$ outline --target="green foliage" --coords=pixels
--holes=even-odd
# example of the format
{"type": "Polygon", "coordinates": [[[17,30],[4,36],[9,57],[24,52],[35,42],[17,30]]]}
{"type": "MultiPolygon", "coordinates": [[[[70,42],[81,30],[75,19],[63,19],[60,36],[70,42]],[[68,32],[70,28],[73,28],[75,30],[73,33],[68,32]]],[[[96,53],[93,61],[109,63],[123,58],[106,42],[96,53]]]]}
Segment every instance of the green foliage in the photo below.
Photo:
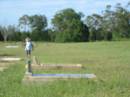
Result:
{"type": "Polygon", "coordinates": [[[0,30],[0,41],[4,40],[2,35],[0,30]]]}
{"type": "Polygon", "coordinates": [[[116,12],[115,15],[117,19],[116,21],[117,25],[115,31],[119,33],[118,34],[120,35],[120,37],[130,38],[130,26],[129,28],[130,24],[130,21],[129,23],[130,19],[130,12],[126,9],[121,6],[122,5],[117,4],[116,8],[116,12]]]}
{"type": "Polygon", "coordinates": [[[30,33],[28,32],[22,32],[20,38],[22,41],[25,41],[25,38],[30,37],[30,33]]]}
{"type": "Polygon", "coordinates": [[[69,8],[58,11],[54,16],[51,22],[52,22],[52,24],[51,28],[47,28],[47,19],[45,15],[31,15],[33,16],[24,15],[19,18],[19,26],[18,24],[19,29],[11,25],[10,25],[6,27],[4,26],[0,26],[0,40],[8,41],[6,40],[15,41],[24,40],[24,39],[26,36],[30,36],[34,41],[42,41],[61,42],[80,42],[91,41],[95,41],[108,40],[106,41],[116,40],[129,39],[130,37],[130,13],[129,8],[130,4],[129,2],[126,6],[122,6],[119,2],[113,9],[111,5],[107,5],[105,9],[102,12],[102,14],[93,14],[89,16],[88,15],[84,21],[82,17],[85,15],[81,12],[77,12],[73,9],[69,8]]]}
{"type": "Polygon", "coordinates": [[[76,42],[83,41],[87,41],[88,39],[87,40],[88,36],[88,30],[86,26],[85,26],[81,20],[81,12],[80,14],[75,12],[73,9],[67,8],[69,9],[65,9],[60,11],[56,14],[52,20],[52,22],[54,29],[56,33],[55,40],[57,42],[72,42],[76,41],[74,42],[78,41],[76,42]]]}
{"type": "Polygon", "coordinates": [[[29,20],[32,30],[31,36],[32,40],[37,41],[45,40],[44,37],[45,39],[44,35],[47,34],[43,32],[45,32],[45,29],[47,25],[47,20],[45,16],[39,15],[33,15],[35,16],[31,16],[30,15],[29,20]]]}
{"type": "MultiPolygon", "coordinates": [[[[18,32],[13,32],[13,33],[9,38],[8,40],[11,41],[21,41],[21,40],[23,37],[22,33],[18,32]]],[[[25,37],[24,36],[24,38],[25,38],[25,37]]]]}
{"type": "Polygon", "coordinates": [[[23,29],[23,32],[27,32],[27,30],[29,26],[29,16],[27,15],[23,15],[23,16],[19,18],[19,26],[22,31],[23,29]]]}
{"type": "Polygon", "coordinates": [[[47,24],[47,20],[45,16],[43,15],[32,15],[34,16],[29,16],[29,23],[32,29],[32,33],[34,31],[38,31],[36,30],[41,31],[42,31],[46,28],[47,24]]]}
{"type": "Polygon", "coordinates": [[[107,5],[105,10],[103,11],[102,15],[94,14],[90,16],[87,17],[85,21],[85,22],[88,27],[90,31],[90,35],[89,39],[93,41],[96,40],[120,40],[122,38],[130,38],[130,21],[129,23],[130,19],[130,14],[129,10],[125,7],[122,7],[121,4],[117,4],[116,6],[116,10],[112,10],[111,7],[111,5],[107,5]]]}
{"type": "Polygon", "coordinates": [[[0,32],[4,40],[5,41],[10,40],[8,39],[12,37],[10,36],[13,36],[16,31],[16,29],[13,25],[9,25],[7,26],[0,26],[0,32]]]}

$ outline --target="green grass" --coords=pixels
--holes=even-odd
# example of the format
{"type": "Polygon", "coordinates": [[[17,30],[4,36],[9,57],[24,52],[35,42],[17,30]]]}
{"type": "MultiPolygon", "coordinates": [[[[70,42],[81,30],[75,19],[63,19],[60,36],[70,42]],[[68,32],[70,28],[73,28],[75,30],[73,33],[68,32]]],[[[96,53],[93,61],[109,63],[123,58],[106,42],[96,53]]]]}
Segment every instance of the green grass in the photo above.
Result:
{"type": "Polygon", "coordinates": [[[118,42],[101,42],[79,43],[64,43],[66,44],[58,43],[35,43],[35,48],[33,52],[33,55],[37,56],[40,62],[43,63],[50,63],[79,64],[77,63],[82,64],[87,67],[86,68],[82,70],[72,71],[56,71],[58,70],[52,71],[34,71],[37,73],[43,72],[46,73],[59,73],[63,72],[67,73],[69,72],[73,73],[77,72],[82,73],[92,73],[96,74],[97,78],[97,79],[93,80],[89,80],[83,79],[78,80],[58,81],[47,83],[39,84],[25,85],[21,82],[24,75],[25,70],[25,54],[24,49],[21,44],[22,43],[16,43],[21,47],[18,49],[8,49],[3,46],[8,45],[8,43],[0,43],[0,55],[14,55],[20,57],[22,57],[24,60],[19,62],[20,63],[16,63],[3,72],[0,72],[0,97],[130,97],[130,45],[130,41],[120,41],[118,42]]]}

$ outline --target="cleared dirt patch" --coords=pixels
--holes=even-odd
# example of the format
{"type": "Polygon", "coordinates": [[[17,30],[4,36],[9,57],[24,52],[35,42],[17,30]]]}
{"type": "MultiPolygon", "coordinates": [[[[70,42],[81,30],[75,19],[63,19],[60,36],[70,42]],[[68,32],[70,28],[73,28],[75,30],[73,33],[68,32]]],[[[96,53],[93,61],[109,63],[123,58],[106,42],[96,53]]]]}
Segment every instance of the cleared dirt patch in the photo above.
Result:
{"type": "Polygon", "coordinates": [[[8,68],[6,67],[0,67],[0,71],[3,71],[8,68]]]}

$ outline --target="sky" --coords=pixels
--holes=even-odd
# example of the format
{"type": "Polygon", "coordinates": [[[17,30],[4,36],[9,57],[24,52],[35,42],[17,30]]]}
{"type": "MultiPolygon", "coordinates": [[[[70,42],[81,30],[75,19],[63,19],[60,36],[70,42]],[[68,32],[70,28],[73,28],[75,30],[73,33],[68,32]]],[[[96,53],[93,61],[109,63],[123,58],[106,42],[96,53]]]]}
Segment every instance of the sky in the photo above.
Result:
{"type": "Polygon", "coordinates": [[[49,23],[49,27],[51,24],[51,20],[57,11],[62,10],[66,8],[72,8],[77,12],[82,12],[87,16],[92,14],[95,13],[101,14],[101,12],[105,9],[106,5],[110,4],[110,5],[114,6],[118,3],[121,3],[122,5],[126,5],[130,0],[0,0],[0,25],[4,26],[11,25],[18,25],[18,19],[22,16],[26,14],[29,15],[33,15],[37,14],[40,15],[45,15],[47,18],[49,23]]]}

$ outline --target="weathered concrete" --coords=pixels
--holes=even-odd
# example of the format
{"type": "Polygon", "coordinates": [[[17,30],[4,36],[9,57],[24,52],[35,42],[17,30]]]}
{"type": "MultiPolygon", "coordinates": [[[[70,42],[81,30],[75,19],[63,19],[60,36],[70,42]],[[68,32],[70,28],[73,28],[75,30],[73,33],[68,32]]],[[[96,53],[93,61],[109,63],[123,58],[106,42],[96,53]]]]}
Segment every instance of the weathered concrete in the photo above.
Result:
{"type": "Polygon", "coordinates": [[[55,69],[68,69],[66,70],[73,69],[82,69],[84,67],[80,64],[46,64],[36,65],[32,64],[32,69],[35,70],[42,70],[55,69]]]}
{"type": "Polygon", "coordinates": [[[0,57],[0,61],[4,62],[8,62],[19,61],[21,60],[21,58],[11,57],[0,57]]]}
{"type": "Polygon", "coordinates": [[[32,74],[30,75],[25,75],[23,81],[24,83],[28,82],[26,83],[31,82],[43,82],[50,81],[61,80],[76,79],[91,79],[96,78],[96,75],[92,74],[32,74]]]}
{"type": "Polygon", "coordinates": [[[73,68],[82,68],[82,65],[80,64],[75,65],[69,64],[71,65],[66,65],[58,64],[60,65],[54,64],[50,64],[52,65],[46,64],[40,64],[42,65],[33,64],[33,65],[29,63],[32,63],[28,61],[28,64],[26,66],[26,72],[24,77],[22,81],[23,83],[38,82],[45,82],[57,80],[61,80],[76,79],[83,79],[81,78],[86,79],[91,79],[96,78],[96,75],[94,74],[33,74],[32,71],[34,69],[53,69],[57,68],[55,69],[64,68],[68,69],[73,68]],[[32,69],[31,71],[29,70],[32,69]]]}
{"type": "Polygon", "coordinates": [[[16,45],[9,45],[4,47],[8,48],[18,48],[20,46],[16,45]]]}

